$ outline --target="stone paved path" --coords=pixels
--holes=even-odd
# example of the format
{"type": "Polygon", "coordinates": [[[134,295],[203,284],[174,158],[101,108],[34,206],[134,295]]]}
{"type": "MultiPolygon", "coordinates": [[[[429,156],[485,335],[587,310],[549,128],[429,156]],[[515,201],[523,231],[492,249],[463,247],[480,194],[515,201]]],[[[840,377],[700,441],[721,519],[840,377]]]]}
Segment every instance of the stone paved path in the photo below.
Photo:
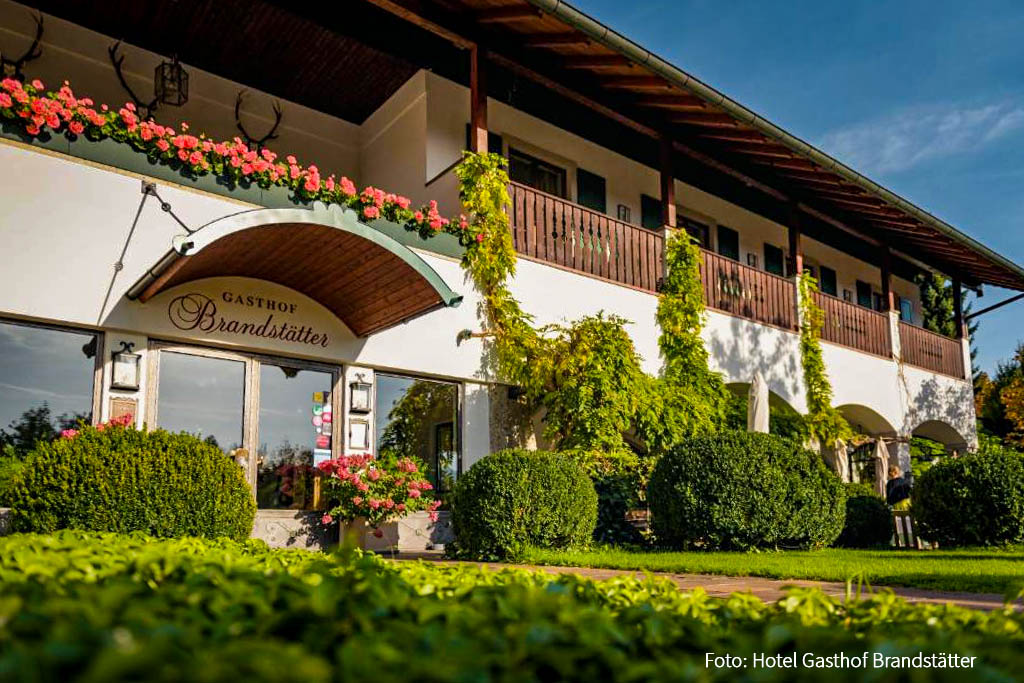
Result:
{"type": "MultiPolygon", "coordinates": [[[[843,583],[796,579],[782,580],[759,577],[741,577],[717,575],[652,572],[653,576],[673,581],[682,590],[691,590],[701,586],[710,596],[725,597],[735,592],[750,592],[763,600],[773,602],[784,596],[784,588],[789,586],[816,587],[837,598],[844,598],[846,587],[843,583]]],[[[572,573],[597,580],[606,579],[624,575],[644,578],[644,573],[639,571],[575,567],[519,565],[489,562],[463,562],[447,560],[439,553],[427,552],[423,553],[400,553],[396,560],[413,560],[418,559],[445,564],[471,564],[497,571],[507,568],[518,568],[555,574],[572,573]]],[[[943,604],[948,602],[970,608],[988,610],[1001,608],[1004,603],[1003,596],[995,594],[938,591],[903,587],[886,587],[909,602],[943,604]]]]}

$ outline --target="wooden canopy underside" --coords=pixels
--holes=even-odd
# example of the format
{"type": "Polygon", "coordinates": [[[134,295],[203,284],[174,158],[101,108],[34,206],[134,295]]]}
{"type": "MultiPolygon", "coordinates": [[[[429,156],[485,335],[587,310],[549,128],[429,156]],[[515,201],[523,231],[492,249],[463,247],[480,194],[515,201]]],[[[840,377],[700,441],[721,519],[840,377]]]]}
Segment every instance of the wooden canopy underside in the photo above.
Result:
{"type": "Polygon", "coordinates": [[[381,246],[359,236],[328,226],[309,224],[275,224],[241,230],[220,238],[193,254],[179,257],[139,295],[138,299],[144,303],[161,292],[182,284],[206,278],[229,276],[246,277],[273,282],[302,293],[329,309],[357,336],[364,337],[447,304],[434,286],[401,257],[381,246]]]}

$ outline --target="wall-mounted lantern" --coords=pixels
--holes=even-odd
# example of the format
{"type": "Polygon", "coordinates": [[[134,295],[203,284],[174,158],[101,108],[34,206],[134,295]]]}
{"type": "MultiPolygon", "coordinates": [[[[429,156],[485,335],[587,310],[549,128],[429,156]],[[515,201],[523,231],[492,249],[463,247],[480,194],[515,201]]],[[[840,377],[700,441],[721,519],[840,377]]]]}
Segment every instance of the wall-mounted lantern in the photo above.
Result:
{"type": "Polygon", "coordinates": [[[189,74],[182,67],[175,55],[170,62],[165,61],[156,67],[154,78],[154,96],[161,103],[176,106],[182,106],[188,101],[189,74]]]}
{"type": "Polygon", "coordinates": [[[121,349],[112,353],[112,372],[111,389],[138,391],[140,384],[141,355],[133,352],[134,342],[120,341],[121,349]]]}
{"type": "Polygon", "coordinates": [[[350,390],[349,412],[364,414],[371,412],[371,395],[372,385],[364,381],[354,381],[349,384],[350,390]]]}

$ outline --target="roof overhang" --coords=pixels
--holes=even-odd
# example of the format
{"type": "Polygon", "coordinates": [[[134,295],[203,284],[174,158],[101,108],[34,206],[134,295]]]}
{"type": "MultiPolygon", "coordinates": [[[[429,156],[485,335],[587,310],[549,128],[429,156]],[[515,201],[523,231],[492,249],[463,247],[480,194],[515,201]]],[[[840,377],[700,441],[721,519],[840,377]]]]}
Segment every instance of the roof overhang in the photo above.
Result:
{"type": "Polygon", "coordinates": [[[458,305],[463,297],[452,291],[438,273],[417,254],[390,237],[358,221],[354,211],[318,203],[311,209],[258,209],[222,217],[185,236],[175,237],[174,246],[128,290],[127,297],[144,303],[160,293],[178,285],[205,278],[225,276],[248,277],[273,282],[305,294],[331,311],[357,336],[364,337],[433,310],[458,305]]]}

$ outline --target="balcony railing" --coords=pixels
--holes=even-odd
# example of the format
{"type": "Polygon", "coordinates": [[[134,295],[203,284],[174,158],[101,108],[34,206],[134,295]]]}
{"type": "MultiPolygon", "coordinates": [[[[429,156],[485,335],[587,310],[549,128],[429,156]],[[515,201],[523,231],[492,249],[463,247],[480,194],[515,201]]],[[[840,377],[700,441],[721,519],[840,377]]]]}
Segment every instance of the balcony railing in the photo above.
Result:
{"type": "Polygon", "coordinates": [[[702,278],[706,305],[711,308],[754,321],[787,329],[796,329],[797,324],[795,286],[791,280],[756,269],[709,251],[703,251],[702,278]]]}
{"type": "Polygon", "coordinates": [[[663,239],[661,234],[617,220],[550,194],[514,182],[509,184],[512,202],[510,221],[514,245],[518,253],[524,256],[570,270],[648,291],[654,292],[662,275],[663,239]]]}
{"type": "Polygon", "coordinates": [[[906,363],[961,379],[965,377],[963,350],[961,341],[900,321],[899,330],[902,360],[906,363]]]}
{"type": "Polygon", "coordinates": [[[889,319],[887,315],[817,291],[814,295],[817,304],[824,311],[824,323],[821,335],[823,340],[887,358],[892,357],[892,345],[889,319]]]}

